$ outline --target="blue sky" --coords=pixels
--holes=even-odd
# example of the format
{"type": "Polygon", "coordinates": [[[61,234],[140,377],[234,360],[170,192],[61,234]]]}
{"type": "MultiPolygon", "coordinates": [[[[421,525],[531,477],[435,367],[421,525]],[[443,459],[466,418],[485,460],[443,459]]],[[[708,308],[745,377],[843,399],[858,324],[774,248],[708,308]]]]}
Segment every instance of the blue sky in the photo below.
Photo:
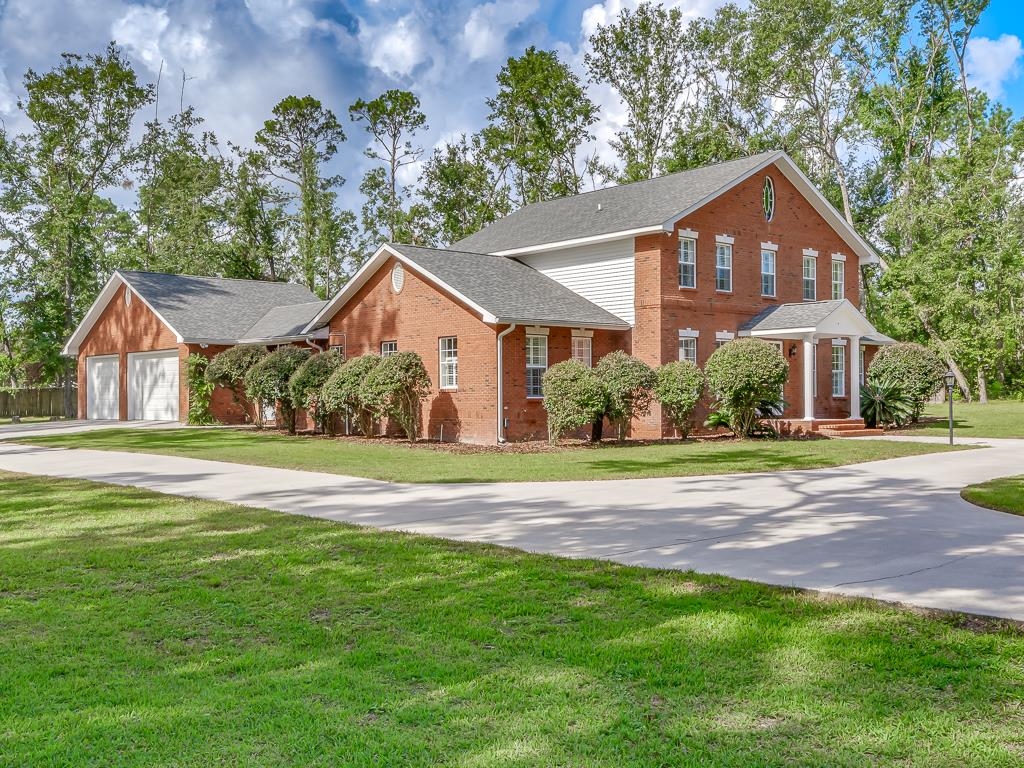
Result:
{"type": "MultiPolygon", "coordinates": [[[[493,93],[495,75],[505,59],[531,45],[554,49],[581,74],[585,40],[596,25],[613,19],[623,5],[633,5],[636,0],[489,0],[149,0],[0,0],[0,116],[9,127],[19,127],[14,101],[21,92],[21,79],[26,68],[50,69],[62,51],[99,51],[112,38],[122,44],[144,81],[154,81],[162,60],[161,113],[165,118],[177,107],[183,72],[186,76],[185,102],[194,104],[220,138],[247,145],[278,100],[289,94],[314,94],[344,119],[349,137],[338,158],[338,171],[348,179],[342,194],[343,205],[358,206],[357,185],[368,163],[362,156],[366,135],[347,122],[347,107],[358,97],[372,97],[390,87],[410,88],[421,98],[431,129],[420,138],[428,149],[464,131],[477,130],[487,115],[484,99],[493,93]]],[[[1022,75],[1024,27],[1019,0],[994,0],[978,29],[969,58],[975,84],[1024,114],[1022,75]]],[[[603,108],[598,138],[607,139],[622,119],[622,109],[609,89],[592,87],[591,96],[603,108]]],[[[710,14],[723,0],[669,0],[690,17],[710,14]]]]}

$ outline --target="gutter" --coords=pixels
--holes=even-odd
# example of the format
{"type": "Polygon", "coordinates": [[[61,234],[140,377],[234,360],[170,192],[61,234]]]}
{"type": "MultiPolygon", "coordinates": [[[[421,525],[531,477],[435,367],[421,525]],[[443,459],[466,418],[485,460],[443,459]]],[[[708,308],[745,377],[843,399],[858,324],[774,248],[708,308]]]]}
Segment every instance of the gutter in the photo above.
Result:
{"type": "Polygon", "coordinates": [[[504,435],[503,396],[503,338],[517,328],[516,323],[512,323],[508,328],[497,334],[497,359],[496,363],[497,371],[497,430],[496,434],[498,443],[502,443],[506,442],[504,435]]]}

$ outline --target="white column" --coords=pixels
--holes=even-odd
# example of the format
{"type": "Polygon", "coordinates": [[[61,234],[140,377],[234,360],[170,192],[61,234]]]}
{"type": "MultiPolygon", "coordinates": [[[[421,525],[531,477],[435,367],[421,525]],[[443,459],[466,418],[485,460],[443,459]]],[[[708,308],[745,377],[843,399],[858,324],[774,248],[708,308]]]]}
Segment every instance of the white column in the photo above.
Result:
{"type": "Polygon", "coordinates": [[[850,417],[853,419],[860,419],[860,336],[850,336],[848,345],[849,353],[849,372],[850,376],[849,387],[850,417]]]}
{"type": "Polygon", "coordinates": [[[816,348],[813,342],[813,336],[809,334],[803,339],[803,386],[804,420],[814,420],[814,357],[816,348]]]}

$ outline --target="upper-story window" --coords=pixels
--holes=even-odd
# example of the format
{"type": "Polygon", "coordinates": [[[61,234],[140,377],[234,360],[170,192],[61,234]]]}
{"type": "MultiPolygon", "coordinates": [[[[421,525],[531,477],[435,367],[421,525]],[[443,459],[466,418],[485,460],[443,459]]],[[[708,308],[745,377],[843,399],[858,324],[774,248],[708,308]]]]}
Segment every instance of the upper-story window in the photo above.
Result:
{"type": "Polygon", "coordinates": [[[775,210],[775,193],[774,182],[770,176],[766,176],[764,181],[763,190],[763,209],[766,221],[770,221],[773,219],[775,210]]]}
{"type": "Polygon", "coordinates": [[[845,298],[845,261],[837,258],[834,254],[831,266],[831,277],[832,299],[839,300],[845,298]]]}
{"type": "Polygon", "coordinates": [[[805,251],[803,258],[802,283],[803,285],[803,300],[816,301],[816,276],[817,262],[816,253],[809,251],[805,251]]]}
{"type": "Polygon", "coordinates": [[[768,249],[762,249],[761,254],[761,295],[767,297],[774,297],[776,294],[776,252],[768,249]]]}
{"type": "Polygon", "coordinates": [[[679,286],[682,288],[696,288],[696,239],[692,237],[686,237],[680,236],[679,243],[679,286]]]}
{"type": "Polygon", "coordinates": [[[729,240],[719,239],[716,245],[716,290],[722,292],[732,292],[732,271],[733,249],[731,238],[729,240]]]}

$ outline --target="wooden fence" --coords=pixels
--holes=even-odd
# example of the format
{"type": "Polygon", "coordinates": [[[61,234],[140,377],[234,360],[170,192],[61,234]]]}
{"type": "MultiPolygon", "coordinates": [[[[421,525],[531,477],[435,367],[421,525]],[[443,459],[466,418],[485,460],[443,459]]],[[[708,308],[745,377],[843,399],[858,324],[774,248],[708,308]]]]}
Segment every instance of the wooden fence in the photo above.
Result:
{"type": "MultiPolygon", "coordinates": [[[[66,414],[64,408],[64,392],[62,388],[29,388],[10,391],[0,391],[0,418],[7,418],[16,415],[27,417],[62,417],[74,414],[66,414]]],[[[73,396],[72,401],[76,402],[77,396],[73,396]]]]}

